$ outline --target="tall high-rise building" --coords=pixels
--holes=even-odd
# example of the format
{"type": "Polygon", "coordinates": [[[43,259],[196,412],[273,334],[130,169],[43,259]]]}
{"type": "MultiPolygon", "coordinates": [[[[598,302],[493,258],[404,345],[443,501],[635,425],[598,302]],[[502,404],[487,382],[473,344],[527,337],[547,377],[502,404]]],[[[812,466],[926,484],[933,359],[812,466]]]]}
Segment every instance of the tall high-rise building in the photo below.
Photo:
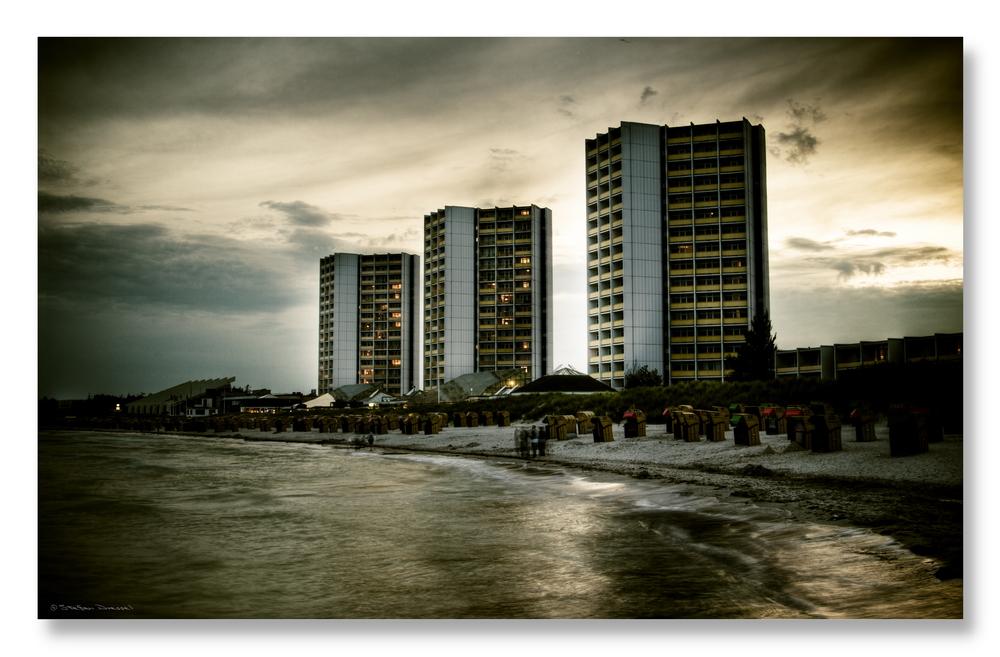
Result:
{"type": "Polygon", "coordinates": [[[481,371],[521,370],[514,380],[520,384],[548,373],[552,367],[552,279],[551,210],[533,205],[508,207],[480,208],[447,206],[424,216],[425,258],[424,293],[424,387],[429,390],[463,374],[481,371]]]}
{"type": "Polygon", "coordinates": [[[388,394],[402,394],[419,385],[419,257],[404,253],[366,255],[339,253],[322,258],[320,262],[319,367],[318,390],[320,394],[351,384],[375,384],[388,394]]]}
{"type": "Polygon", "coordinates": [[[666,384],[689,380],[725,380],[725,357],[734,353],[755,314],[769,312],[765,147],[764,128],[742,121],[671,127],[627,122],[586,141],[589,374],[615,387],[622,388],[627,371],[645,366],[660,373],[666,384]]]}

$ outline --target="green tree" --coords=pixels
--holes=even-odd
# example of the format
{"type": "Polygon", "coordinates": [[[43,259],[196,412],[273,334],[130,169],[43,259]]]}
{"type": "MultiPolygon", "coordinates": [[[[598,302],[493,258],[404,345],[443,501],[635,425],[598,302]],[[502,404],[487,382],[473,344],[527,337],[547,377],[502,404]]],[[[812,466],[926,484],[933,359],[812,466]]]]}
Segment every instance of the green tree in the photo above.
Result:
{"type": "Polygon", "coordinates": [[[635,361],[625,375],[624,388],[650,387],[662,385],[662,379],[657,369],[651,369],[645,365],[638,367],[635,361]]]}
{"type": "Polygon", "coordinates": [[[776,349],[776,335],[772,333],[772,326],[768,313],[760,315],[754,315],[750,327],[745,334],[745,342],[737,348],[735,357],[726,358],[726,368],[733,372],[728,376],[729,380],[739,381],[769,380],[774,379],[774,361],[776,349]]]}

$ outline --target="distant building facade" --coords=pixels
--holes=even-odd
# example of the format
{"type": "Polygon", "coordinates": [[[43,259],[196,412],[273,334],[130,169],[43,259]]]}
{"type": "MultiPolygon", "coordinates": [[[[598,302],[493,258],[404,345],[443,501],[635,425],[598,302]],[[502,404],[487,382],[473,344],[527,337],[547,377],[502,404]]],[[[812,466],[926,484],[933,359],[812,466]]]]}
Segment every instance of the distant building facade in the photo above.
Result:
{"type": "Polygon", "coordinates": [[[692,380],[726,380],[725,357],[734,355],[755,313],[769,312],[765,142],[764,128],[744,120],[734,122],[669,126],[624,122],[586,142],[588,305],[588,374],[616,388],[622,388],[628,370],[645,366],[660,373],[666,384],[692,380]]]}
{"type": "Polygon", "coordinates": [[[430,390],[464,374],[517,369],[520,384],[547,373],[552,366],[552,267],[551,210],[533,205],[487,208],[447,206],[424,216],[424,388],[430,390]]]}
{"type": "Polygon", "coordinates": [[[224,398],[232,390],[231,385],[235,380],[234,377],[188,381],[135,400],[125,406],[125,412],[130,414],[182,416],[217,415],[224,407],[218,400],[224,398]]]}
{"type": "Polygon", "coordinates": [[[892,338],[884,340],[790,349],[778,349],[775,354],[775,375],[779,378],[815,378],[827,381],[836,380],[843,372],[886,364],[900,365],[927,362],[940,362],[961,360],[963,333],[937,333],[931,336],[892,338]]]}
{"type": "Polygon", "coordinates": [[[368,255],[337,253],[320,260],[318,394],[328,393],[344,385],[374,384],[391,394],[404,394],[419,384],[419,296],[420,266],[419,257],[405,253],[375,254],[368,255]]]}

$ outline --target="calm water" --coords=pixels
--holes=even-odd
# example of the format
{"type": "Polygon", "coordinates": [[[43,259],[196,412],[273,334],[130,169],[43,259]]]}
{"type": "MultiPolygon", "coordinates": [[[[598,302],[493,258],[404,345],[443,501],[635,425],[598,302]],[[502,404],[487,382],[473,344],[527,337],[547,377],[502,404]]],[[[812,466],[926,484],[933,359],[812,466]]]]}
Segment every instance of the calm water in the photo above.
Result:
{"type": "Polygon", "coordinates": [[[938,582],[930,564],[881,537],[859,529],[794,522],[784,512],[716,498],[690,488],[538,464],[508,463],[443,456],[395,455],[314,445],[274,444],[200,438],[58,433],[41,435],[39,457],[40,615],[48,617],[370,617],[385,618],[608,617],[956,617],[961,615],[961,582],[938,582]]]}

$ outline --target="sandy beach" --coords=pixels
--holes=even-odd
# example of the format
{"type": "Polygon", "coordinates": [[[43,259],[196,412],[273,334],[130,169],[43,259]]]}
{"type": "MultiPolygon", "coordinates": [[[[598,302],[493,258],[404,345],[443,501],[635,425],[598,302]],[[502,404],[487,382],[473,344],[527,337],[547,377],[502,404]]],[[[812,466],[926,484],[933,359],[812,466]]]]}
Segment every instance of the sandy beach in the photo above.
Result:
{"type": "MultiPolygon", "coordinates": [[[[663,425],[649,425],[645,438],[624,438],[622,425],[614,425],[614,442],[594,443],[591,435],[573,436],[563,441],[547,441],[547,456],[534,459],[567,466],[707,487],[716,495],[743,498],[747,504],[779,505],[798,518],[866,527],[893,538],[916,554],[939,561],[938,576],[943,579],[962,577],[962,511],[963,443],[961,435],[946,435],[944,442],[932,443],[927,454],[890,458],[887,425],[876,425],[876,442],[854,442],[852,427],[843,427],[843,451],[821,454],[803,450],[782,435],[761,435],[761,446],[735,446],[731,430],[725,442],[686,442],[674,440],[663,425]]],[[[511,427],[444,428],[438,435],[404,435],[397,432],[373,436],[374,450],[434,452],[481,458],[520,459],[514,444],[515,431],[531,424],[516,424],[511,427]]],[[[249,440],[347,444],[361,436],[356,434],[305,432],[269,433],[244,429],[237,435],[249,440]]]]}

